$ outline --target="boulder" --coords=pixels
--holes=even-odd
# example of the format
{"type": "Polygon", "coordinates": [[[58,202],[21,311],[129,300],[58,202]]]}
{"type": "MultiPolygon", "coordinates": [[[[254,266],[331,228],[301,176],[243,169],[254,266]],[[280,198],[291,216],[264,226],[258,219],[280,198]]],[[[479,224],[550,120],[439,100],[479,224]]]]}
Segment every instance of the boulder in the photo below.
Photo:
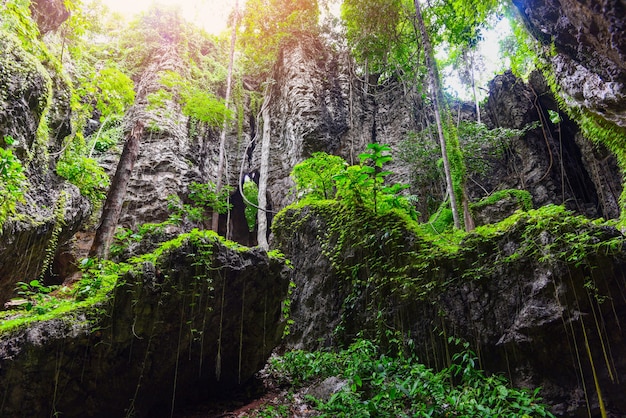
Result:
{"type": "Polygon", "coordinates": [[[289,286],[288,270],[283,259],[269,256],[259,249],[248,249],[219,239],[215,234],[195,232],[164,245],[151,256],[139,261],[130,268],[118,265],[119,278],[113,290],[106,296],[75,304],[71,310],[52,311],[42,319],[0,330],[0,390],[4,395],[0,410],[2,416],[45,416],[57,414],[68,416],[99,417],[123,416],[150,417],[170,416],[170,411],[183,400],[207,398],[246,382],[261,368],[282,336],[284,325],[281,307],[289,286]]]}
{"type": "Polygon", "coordinates": [[[612,416],[624,416],[626,405],[621,394],[626,389],[618,377],[626,373],[626,346],[619,323],[626,311],[623,295],[626,266],[626,238],[615,228],[598,224],[554,206],[516,214],[499,224],[485,226],[466,236],[457,248],[434,243],[403,218],[392,213],[377,216],[362,209],[342,207],[340,203],[321,203],[308,206],[288,208],[278,216],[274,232],[277,245],[293,262],[292,279],[296,284],[291,305],[292,327],[284,347],[312,350],[345,345],[358,336],[379,341],[413,341],[407,345],[427,365],[437,368],[447,367],[450,355],[457,349],[448,337],[466,341],[479,358],[480,367],[492,373],[503,373],[517,386],[542,389],[541,395],[557,416],[600,415],[600,400],[612,416]]]}

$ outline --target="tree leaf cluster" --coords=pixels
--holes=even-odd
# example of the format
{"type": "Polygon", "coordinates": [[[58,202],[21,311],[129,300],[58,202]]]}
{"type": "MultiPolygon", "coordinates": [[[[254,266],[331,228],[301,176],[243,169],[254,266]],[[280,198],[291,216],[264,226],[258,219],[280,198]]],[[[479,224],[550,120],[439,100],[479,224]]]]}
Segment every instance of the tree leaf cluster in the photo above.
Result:
{"type": "Polygon", "coordinates": [[[397,184],[385,185],[385,178],[392,173],[387,170],[383,170],[383,165],[391,161],[392,157],[388,153],[391,149],[388,145],[372,143],[367,145],[367,151],[359,154],[360,164],[349,166],[341,157],[329,155],[322,152],[313,153],[312,157],[296,165],[291,174],[296,185],[296,194],[302,201],[309,201],[335,199],[348,206],[352,205],[370,208],[376,213],[384,213],[394,209],[403,210],[413,218],[417,218],[417,214],[409,200],[399,193],[409,185],[397,184]]]}
{"type": "Polygon", "coordinates": [[[294,39],[300,39],[316,32],[319,15],[318,0],[248,0],[241,19],[241,30],[237,37],[243,51],[245,72],[262,80],[266,79],[277,59],[281,47],[287,42],[294,39]]]}

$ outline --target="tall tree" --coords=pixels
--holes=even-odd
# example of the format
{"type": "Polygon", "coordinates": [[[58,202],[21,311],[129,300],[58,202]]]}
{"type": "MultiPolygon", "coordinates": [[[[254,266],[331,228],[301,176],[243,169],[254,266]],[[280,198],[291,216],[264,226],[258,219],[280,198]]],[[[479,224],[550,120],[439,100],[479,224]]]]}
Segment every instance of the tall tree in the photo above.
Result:
{"type": "Polygon", "coordinates": [[[143,134],[144,125],[139,121],[137,121],[131,131],[127,138],[103,208],[100,225],[97,229],[92,245],[89,252],[89,257],[108,258],[109,251],[121,212],[127,188],[132,172],[133,168],[138,156],[140,140],[143,134]]]}
{"type": "Polygon", "coordinates": [[[269,105],[271,101],[271,84],[267,89],[262,109],[263,130],[261,146],[261,158],[259,175],[258,202],[259,210],[257,214],[258,227],[257,242],[260,247],[269,250],[269,245],[267,239],[267,233],[268,229],[267,220],[267,181],[269,170],[269,160],[271,144],[271,121],[269,105]]]}
{"type": "Polygon", "coordinates": [[[424,48],[425,56],[432,92],[431,100],[433,101],[435,118],[442,156],[447,187],[450,199],[451,208],[453,216],[454,227],[458,229],[461,225],[458,206],[451,172],[442,120],[442,111],[441,100],[443,96],[439,81],[436,60],[435,62],[432,44],[424,22],[419,0],[414,0],[416,21],[420,31],[424,48]]]}
{"type": "MultiPolygon", "coordinates": [[[[225,100],[224,104],[227,111],[229,107],[232,86],[235,46],[237,33],[238,9],[238,0],[235,0],[233,23],[232,25],[230,45],[228,70],[227,74],[225,100]]],[[[218,166],[216,184],[216,194],[219,194],[222,188],[222,183],[224,175],[225,155],[226,131],[228,127],[228,119],[225,114],[220,137],[219,154],[218,166]]],[[[218,233],[219,221],[219,213],[214,212],[212,216],[212,230],[218,233]]]]}

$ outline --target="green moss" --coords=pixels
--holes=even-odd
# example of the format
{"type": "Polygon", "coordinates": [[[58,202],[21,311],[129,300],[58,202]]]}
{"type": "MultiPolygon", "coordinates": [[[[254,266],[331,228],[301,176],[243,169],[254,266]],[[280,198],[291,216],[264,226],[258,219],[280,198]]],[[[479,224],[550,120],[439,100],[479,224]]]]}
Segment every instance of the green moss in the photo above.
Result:
{"type": "Polygon", "coordinates": [[[94,276],[97,276],[101,284],[96,291],[81,300],[80,295],[75,290],[63,289],[52,294],[40,298],[34,307],[29,310],[24,309],[0,312],[0,335],[25,328],[34,323],[58,319],[69,322],[74,322],[78,320],[86,320],[97,322],[97,318],[103,308],[110,297],[113,289],[118,283],[119,279],[132,268],[129,264],[119,263],[95,263],[83,276],[77,287],[79,290],[83,281],[92,281],[94,276]]]}
{"type": "MultiPolygon", "coordinates": [[[[194,249],[193,258],[193,264],[207,267],[206,271],[214,271],[213,260],[214,246],[218,243],[223,244],[228,248],[239,252],[250,251],[249,248],[223,238],[212,231],[201,231],[196,229],[187,234],[183,234],[174,239],[164,243],[151,253],[131,259],[129,263],[100,262],[92,259],[84,259],[83,264],[83,277],[73,290],[62,291],[40,296],[29,311],[25,309],[0,312],[0,335],[20,328],[24,328],[36,322],[58,319],[73,322],[80,318],[85,318],[96,321],[106,303],[111,297],[113,289],[118,285],[121,278],[130,271],[141,271],[144,262],[150,262],[156,265],[168,252],[190,243],[194,249]]],[[[283,261],[285,256],[276,251],[269,254],[271,258],[283,261]]]]}
{"type": "Polygon", "coordinates": [[[495,192],[489,196],[482,199],[482,200],[471,205],[471,209],[477,209],[496,204],[503,199],[510,198],[516,199],[522,210],[531,210],[533,206],[531,194],[527,190],[510,189],[506,189],[495,192]]]}
{"type": "MultiPolygon", "coordinates": [[[[333,280],[338,282],[338,291],[346,295],[343,304],[343,318],[364,317],[373,322],[359,328],[372,338],[385,338],[385,324],[376,322],[391,305],[401,305],[406,301],[420,301],[436,304],[439,296],[451,285],[469,281],[498,280],[504,271],[515,271],[543,265],[549,268],[593,268],[599,264],[599,257],[612,257],[623,254],[625,240],[622,235],[608,224],[578,216],[560,206],[549,206],[527,211],[518,210],[515,214],[498,223],[479,227],[470,233],[458,231],[436,234],[423,232],[427,226],[419,224],[402,211],[391,211],[382,216],[365,207],[347,206],[337,201],[317,201],[295,204],[280,212],[275,218],[273,229],[278,241],[286,244],[296,236],[310,236],[315,233],[323,254],[331,263],[333,280]]],[[[339,325],[337,337],[341,340],[344,327],[339,325]]]]}

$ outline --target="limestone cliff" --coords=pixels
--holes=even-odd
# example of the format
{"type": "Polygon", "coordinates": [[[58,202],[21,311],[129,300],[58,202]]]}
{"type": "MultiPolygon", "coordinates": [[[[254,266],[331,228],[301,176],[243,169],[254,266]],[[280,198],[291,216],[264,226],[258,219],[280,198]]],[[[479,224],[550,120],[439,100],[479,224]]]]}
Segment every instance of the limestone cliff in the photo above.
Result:
{"type": "Polygon", "coordinates": [[[28,51],[17,37],[3,29],[0,33],[0,145],[14,153],[23,168],[27,180],[22,189],[25,198],[17,205],[16,216],[11,215],[0,227],[0,306],[12,296],[16,282],[45,277],[50,284],[64,280],[49,273],[58,245],[70,239],[86,220],[91,210],[88,201],[80,195],[78,189],[57,176],[54,170],[64,139],[70,132],[71,121],[70,96],[70,87],[67,80],[51,62],[43,62],[32,51],[28,51]]]}
{"type": "MultiPolygon", "coordinates": [[[[416,85],[408,85],[392,80],[376,84],[367,83],[354,73],[354,64],[347,51],[322,39],[306,38],[289,44],[283,49],[276,67],[271,106],[271,133],[272,143],[268,193],[272,209],[276,211],[294,201],[289,174],[294,165],[317,151],[340,155],[351,164],[358,163],[358,156],[369,142],[391,144],[394,160],[388,167],[394,174],[389,181],[416,184],[409,192],[418,196],[418,210],[427,217],[432,211],[427,201],[441,202],[446,194],[439,183],[422,183],[420,169],[405,159],[403,145],[407,140],[433,123],[431,111],[422,102],[416,85]]],[[[530,190],[535,207],[551,203],[562,204],[573,210],[591,217],[615,218],[619,216],[618,197],[621,192],[621,176],[615,160],[603,146],[594,144],[583,137],[576,123],[560,111],[543,77],[538,72],[533,75],[527,84],[508,73],[497,77],[492,81],[484,117],[488,126],[521,129],[534,125],[524,135],[495,144],[484,143],[478,152],[488,155],[497,154],[498,158],[484,157],[483,172],[468,172],[468,189],[470,199],[475,202],[495,191],[508,188],[530,190]],[[560,113],[561,123],[551,123],[549,111],[560,113]]],[[[461,103],[451,103],[453,114],[465,120],[473,120],[476,116],[461,103]]],[[[247,171],[259,170],[259,147],[255,147],[252,160],[245,166],[247,171]]]]}

